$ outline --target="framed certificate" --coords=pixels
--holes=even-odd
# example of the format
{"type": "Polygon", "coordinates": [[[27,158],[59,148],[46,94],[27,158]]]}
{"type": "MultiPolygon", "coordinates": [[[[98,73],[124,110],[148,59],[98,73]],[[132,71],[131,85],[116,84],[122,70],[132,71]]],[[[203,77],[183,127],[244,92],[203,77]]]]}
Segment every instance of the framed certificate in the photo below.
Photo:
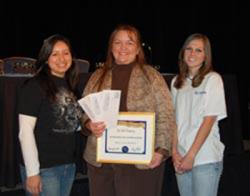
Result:
{"type": "Polygon", "coordinates": [[[150,163],[154,151],[155,129],[155,113],[149,112],[120,112],[118,120],[117,127],[111,128],[106,129],[104,133],[101,137],[97,139],[97,162],[108,163],[113,163],[136,164],[146,164],[150,163]]]}

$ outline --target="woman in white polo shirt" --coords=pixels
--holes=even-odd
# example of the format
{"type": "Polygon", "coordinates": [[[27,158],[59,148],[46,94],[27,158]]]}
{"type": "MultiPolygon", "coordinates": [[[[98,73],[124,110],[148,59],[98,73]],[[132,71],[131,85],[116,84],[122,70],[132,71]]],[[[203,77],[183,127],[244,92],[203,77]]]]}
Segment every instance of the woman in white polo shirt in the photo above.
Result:
{"type": "Polygon", "coordinates": [[[216,196],[219,182],[223,167],[223,158],[224,146],[220,139],[218,122],[227,116],[224,92],[223,82],[220,75],[212,70],[212,65],[211,48],[209,40],[205,35],[199,34],[192,34],[187,38],[182,47],[179,54],[179,74],[173,80],[171,86],[171,90],[175,107],[178,130],[174,137],[173,142],[172,154],[174,166],[175,167],[178,186],[181,196],[216,196]]]}

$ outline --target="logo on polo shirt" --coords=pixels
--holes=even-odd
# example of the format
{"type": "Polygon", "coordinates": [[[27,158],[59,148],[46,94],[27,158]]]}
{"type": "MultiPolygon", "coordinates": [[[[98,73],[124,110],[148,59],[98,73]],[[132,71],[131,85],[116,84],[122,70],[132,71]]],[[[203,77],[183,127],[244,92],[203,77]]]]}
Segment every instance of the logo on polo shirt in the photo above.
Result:
{"type": "Polygon", "coordinates": [[[194,93],[195,95],[199,95],[206,94],[206,91],[195,91],[194,93]]]}

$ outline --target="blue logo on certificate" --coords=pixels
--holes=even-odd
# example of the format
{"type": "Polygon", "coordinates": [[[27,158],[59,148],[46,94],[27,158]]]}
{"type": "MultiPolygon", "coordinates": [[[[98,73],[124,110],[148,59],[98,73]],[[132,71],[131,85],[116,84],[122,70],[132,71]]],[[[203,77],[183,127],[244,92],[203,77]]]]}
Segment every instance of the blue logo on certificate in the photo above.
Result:
{"type": "Polygon", "coordinates": [[[126,153],[130,150],[129,149],[127,146],[123,146],[122,148],[122,152],[125,153],[126,153]]]}

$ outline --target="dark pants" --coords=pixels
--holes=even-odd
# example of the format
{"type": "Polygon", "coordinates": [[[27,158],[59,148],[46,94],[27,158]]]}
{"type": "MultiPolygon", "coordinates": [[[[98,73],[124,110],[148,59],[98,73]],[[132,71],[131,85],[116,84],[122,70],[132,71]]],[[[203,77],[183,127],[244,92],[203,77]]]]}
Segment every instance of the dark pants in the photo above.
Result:
{"type": "Polygon", "coordinates": [[[162,163],[160,166],[154,169],[142,170],[137,169],[134,165],[118,164],[104,164],[99,168],[88,164],[88,168],[89,186],[91,196],[141,196],[139,195],[148,196],[160,196],[161,194],[162,184],[164,172],[165,163],[162,163]]]}

